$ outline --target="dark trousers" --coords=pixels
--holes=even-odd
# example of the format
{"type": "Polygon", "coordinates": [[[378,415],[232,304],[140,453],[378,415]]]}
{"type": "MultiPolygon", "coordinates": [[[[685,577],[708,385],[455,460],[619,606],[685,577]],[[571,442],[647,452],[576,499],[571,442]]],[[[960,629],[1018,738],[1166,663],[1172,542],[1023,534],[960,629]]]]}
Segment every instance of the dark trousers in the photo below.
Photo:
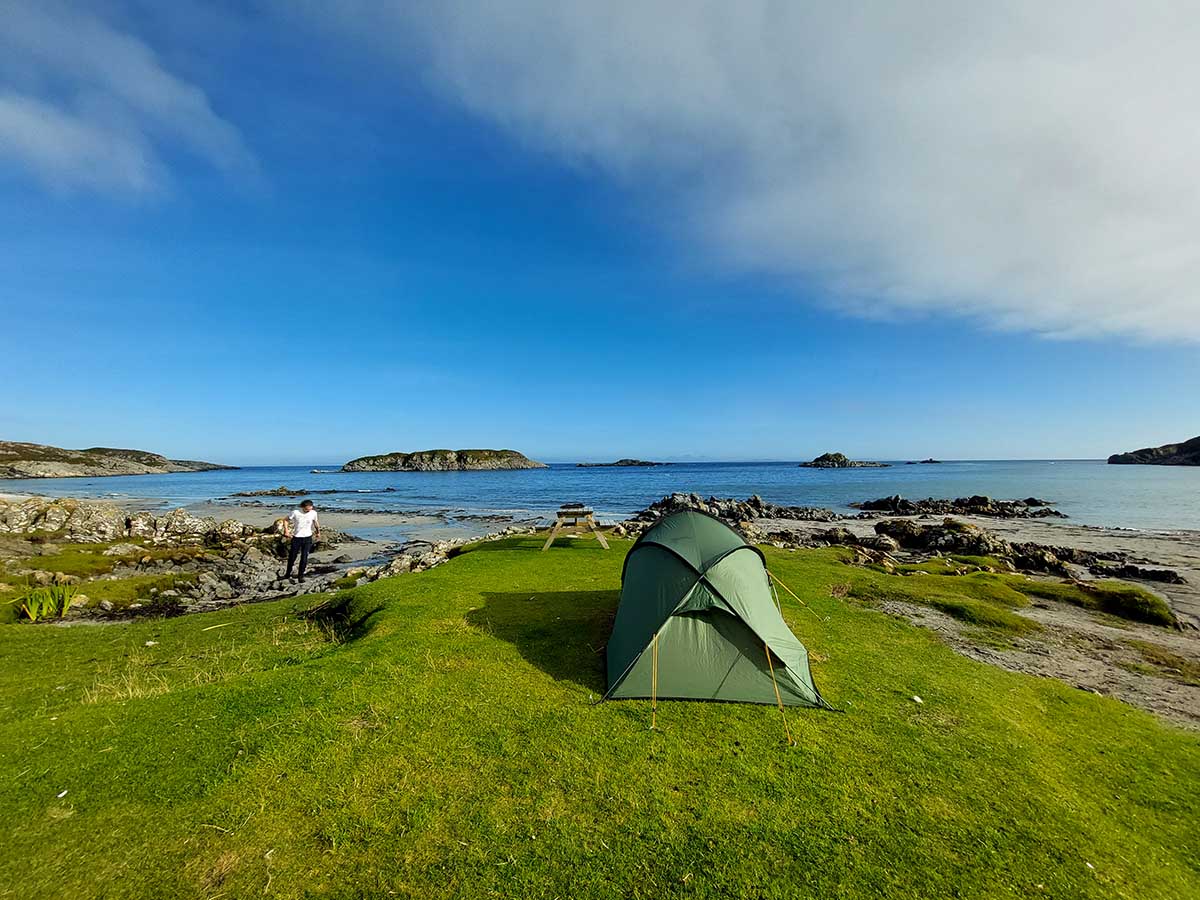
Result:
{"type": "Polygon", "coordinates": [[[300,561],[298,574],[302,579],[305,575],[308,559],[312,548],[313,538],[309,537],[293,537],[289,545],[287,568],[287,576],[291,575],[297,555],[299,555],[300,561]]]}

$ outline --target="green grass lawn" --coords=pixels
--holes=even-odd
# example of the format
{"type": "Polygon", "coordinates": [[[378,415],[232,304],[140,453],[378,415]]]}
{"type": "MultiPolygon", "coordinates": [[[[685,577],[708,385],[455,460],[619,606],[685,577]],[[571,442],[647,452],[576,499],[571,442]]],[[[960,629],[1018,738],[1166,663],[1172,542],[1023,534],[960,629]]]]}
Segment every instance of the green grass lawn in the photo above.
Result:
{"type": "Polygon", "coordinates": [[[213,898],[284,897],[979,897],[1200,897],[1200,739],[1122,704],[1052,681],[1013,674],[959,657],[925,631],[864,607],[856,591],[929,582],[979,604],[971,576],[897,577],[843,565],[839,551],[767,552],[773,570],[810,608],[783,594],[785,617],[812,654],[818,686],[843,713],[788,710],[798,747],[786,746],[778,708],[663,701],[652,733],[648,702],[595,703],[603,689],[603,647],[617,600],[624,541],[607,553],[588,540],[541,552],[533,536],[484,545],[433,570],[374,583],[345,594],[320,621],[298,615],[313,598],[243,606],[212,614],[69,629],[22,625],[0,627],[0,897],[213,898]]]}

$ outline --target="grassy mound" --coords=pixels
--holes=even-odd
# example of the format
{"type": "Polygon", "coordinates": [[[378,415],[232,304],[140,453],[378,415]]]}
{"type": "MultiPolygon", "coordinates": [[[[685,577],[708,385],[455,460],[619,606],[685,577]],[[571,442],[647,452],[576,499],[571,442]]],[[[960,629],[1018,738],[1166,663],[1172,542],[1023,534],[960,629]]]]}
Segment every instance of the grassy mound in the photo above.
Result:
{"type": "Polygon", "coordinates": [[[798,747],[786,747],[778,710],[770,706],[661,702],[653,733],[646,702],[595,703],[604,686],[603,652],[618,594],[624,541],[607,554],[592,540],[539,553],[540,540],[525,537],[483,546],[430,571],[382,581],[343,593],[306,616],[315,599],[249,605],[207,615],[68,629],[32,626],[0,627],[0,893],[24,897],[909,897],[1192,897],[1200,895],[1200,847],[1194,825],[1200,779],[1200,739],[1125,705],[1048,680],[1016,675],[959,657],[928,632],[829,595],[846,584],[967,586],[959,598],[977,601],[969,577],[892,577],[842,565],[837,551],[767,552],[773,570],[809,607],[783,596],[785,617],[811,652],[817,684],[842,713],[789,711],[798,747]]]}
{"type": "Polygon", "coordinates": [[[1100,611],[1128,620],[1173,627],[1178,623],[1167,603],[1162,598],[1139,586],[1119,581],[1098,581],[1085,583],[1071,582],[1045,582],[1010,576],[1008,582],[1017,590],[1029,596],[1057,600],[1100,611]]]}

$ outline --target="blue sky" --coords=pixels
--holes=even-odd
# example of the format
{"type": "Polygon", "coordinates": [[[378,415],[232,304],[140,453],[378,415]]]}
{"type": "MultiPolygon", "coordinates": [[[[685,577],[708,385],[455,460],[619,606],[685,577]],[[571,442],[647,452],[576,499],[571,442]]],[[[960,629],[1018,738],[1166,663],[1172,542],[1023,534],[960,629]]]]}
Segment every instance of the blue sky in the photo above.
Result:
{"type": "MultiPolygon", "coordinates": [[[[762,123],[745,101],[726,114],[677,119],[696,99],[664,88],[650,97],[620,73],[648,65],[628,39],[639,20],[605,39],[590,23],[556,19],[536,4],[514,4],[502,23],[428,13],[329,19],[316,3],[299,19],[266,2],[249,13],[219,4],[180,4],[168,20],[150,4],[17,4],[16,24],[0,47],[0,309],[7,367],[0,403],[0,437],[70,446],[118,445],[241,464],[338,462],[365,453],[443,446],[511,446],[548,461],[604,458],[803,459],[834,448],[864,458],[1092,457],[1200,432],[1200,323],[1190,265],[1163,236],[1185,230],[1192,197],[1183,195],[1148,229],[1145,210],[1092,227],[1108,200],[1072,173],[1070,195],[1029,185],[1029,161],[1055,134],[1017,154],[1028,196],[1002,214],[978,186],[1007,165],[946,175],[943,200],[917,213],[848,204],[792,177],[819,162],[801,152],[780,160],[751,139],[762,123]],[[523,70],[528,40],[570,51],[567,73],[523,70]],[[1127,252],[1151,230],[1161,243],[1127,252]],[[607,59],[603,77],[581,61],[607,59]],[[1156,290],[1132,297],[1133,281],[1156,290]]],[[[923,116],[889,106],[879,113],[913,123],[912,145],[947,154],[965,137],[929,131],[923,116]]],[[[878,167],[872,133],[846,134],[837,148],[866,180],[878,167]]],[[[903,160],[887,171],[899,197],[929,196],[928,173],[903,160]]],[[[845,82],[828,90],[836,105],[876,94],[845,82]]],[[[872,38],[829,24],[841,40],[868,47],[872,38]]],[[[681,72],[692,63],[684,49],[669,50],[681,72]]],[[[808,121],[801,90],[789,115],[808,121]]]]}

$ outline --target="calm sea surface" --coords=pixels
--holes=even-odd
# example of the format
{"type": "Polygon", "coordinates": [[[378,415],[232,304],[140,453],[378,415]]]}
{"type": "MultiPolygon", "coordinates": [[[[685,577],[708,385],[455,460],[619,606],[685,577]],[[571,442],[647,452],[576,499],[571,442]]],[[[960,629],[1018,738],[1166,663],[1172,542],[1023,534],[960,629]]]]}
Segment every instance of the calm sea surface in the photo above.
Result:
{"type": "MultiPolygon", "coordinates": [[[[910,498],[945,497],[985,494],[999,498],[1021,498],[1033,495],[1051,500],[1076,523],[1145,529],[1200,529],[1200,467],[1111,466],[1099,460],[1051,460],[1043,461],[965,461],[928,465],[897,464],[888,468],[828,470],[799,468],[795,463],[678,463],[652,468],[578,468],[567,463],[540,470],[418,473],[310,473],[313,468],[336,470],[338,466],[252,467],[229,471],[98,478],[0,480],[0,491],[101,498],[142,498],[166,507],[228,498],[233,493],[287,486],[294,489],[346,492],[313,496],[320,508],[367,509],[394,512],[437,513],[451,521],[483,513],[545,514],[568,500],[590,503],[604,519],[622,518],[666,494],[681,491],[742,499],[754,493],[779,504],[822,506],[849,512],[848,503],[898,493],[910,498]]],[[[261,498],[286,510],[295,502],[287,498],[261,498]]]]}

